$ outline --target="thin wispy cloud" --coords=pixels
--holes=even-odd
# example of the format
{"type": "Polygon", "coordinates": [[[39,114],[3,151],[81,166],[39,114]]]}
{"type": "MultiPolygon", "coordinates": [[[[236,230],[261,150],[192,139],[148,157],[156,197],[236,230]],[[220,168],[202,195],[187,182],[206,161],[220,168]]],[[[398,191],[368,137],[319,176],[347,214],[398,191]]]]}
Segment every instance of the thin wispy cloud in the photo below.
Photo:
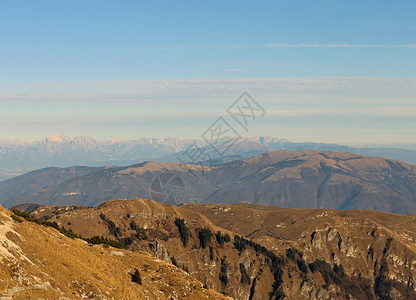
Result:
{"type": "Polygon", "coordinates": [[[139,137],[143,134],[157,136],[169,135],[176,136],[185,131],[188,136],[196,137],[202,132],[219,116],[226,116],[226,109],[244,91],[249,92],[267,111],[267,117],[259,121],[260,126],[249,134],[261,134],[286,137],[311,138],[315,132],[317,140],[325,129],[325,137],[341,138],[354,142],[366,141],[370,130],[377,127],[377,132],[371,135],[378,141],[386,141],[390,140],[410,142],[414,137],[416,106],[416,79],[408,78],[318,77],[306,77],[304,78],[256,78],[234,79],[188,79],[121,81],[71,82],[62,83],[52,82],[10,85],[6,83],[0,83],[7,92],[0,92],[0,137],[10,137],[28,139],[29,135],[38,136],[51,130],[77,135],[97,133],[97,137],[104,138],[117,136],[130,138],[139,137]],[[357,133],[350,127],[368,130],[357,133]],[[102,128],[111,128],[108,132],[102,128]],[[391,135],[385,135],[390,131],[391,135]]]}
{"type": "Polygon", "coordinates": [[[412,44],[392,45],[386,45],[380,44],[382,45],[374,44],[324,44],[314,43],[312,44],[269,44],[264,46],[267,48],[396,48],[401,49],[399,48],[412,49],[416,49],[416,44],[412,44]]]}
{"type": "Polygon", "coordinates": [[[351,107],[329,107],[309,108],[304,109],[304,108],[295,107],[290,109],[280,109],[268,111],[268,116],[283,117],[294,117],[317,116],[337,116],[342,117],[363,116],[372,117],[376,116],[396,118],[407,117],[413,117],[416,113],[416,106],[409,106],[397,107],[389,105],[385,106],[372,106],[365,102],[364,104],[359,106],[350,104],[351,107]]]}
{"type": "Polygon", "coordinates": [[[317,42],[315,43],[290,44],[284,43],[273,43],[265,44],[249,45],[251,44],[243,45],[180,45],[160,46],[150,47],[150,49],[155,50],[215,50],[238,49],[247,49],[254,48],[258,49],[287,48],[369,48],[404,49],[411,49],[416,50],[416,44],[362,44],[340,43],[319,43],[317,42]]]}
{"type": "Polygon", "coordinates": [[[67,103],[68,101],[85,103],[90,102],[109,102],[120,103],[124,102],[159,103],[175,104],[173,103],[196,104],[205,102],[213,105],[213,102],[220,103],[225,99],[232,99],[245,90],[264,99],[284,99],[288,96],[296,97],[300,102],[306,102],[310,99],[326,97],[345,97],[352,101],[356,99],[375,99],[379,103],[389,99],[399,99],[414,102],[416,90],[416,79],[408,78],[379,78],[357,77],[305,77],[303,78],[255,78],[233,79],[178,79],[156,80],[120,81],[72,82],[52,82],[25,84],[14,84],[0,83],[0,87],[9,92],[0,92],[0,101],[12,102],[16,101],[27,102],[40,102],[67,103]],[[25,88],[25,92],[19,91],[25,88]]]}

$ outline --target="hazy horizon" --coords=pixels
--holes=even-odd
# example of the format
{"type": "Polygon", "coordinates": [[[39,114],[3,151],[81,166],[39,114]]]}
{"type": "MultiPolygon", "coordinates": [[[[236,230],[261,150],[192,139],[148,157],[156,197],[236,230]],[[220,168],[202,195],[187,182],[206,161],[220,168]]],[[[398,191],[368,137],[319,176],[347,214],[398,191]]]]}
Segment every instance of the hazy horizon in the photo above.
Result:
{"type": "MultiPolygon", "coordinates": [[[[165,136],[139,136],[135,138],[127,139],[122,139],[115,137],[100,139],[93,137],[95,136],[85,135],[68,136],[58,133],[54,133],[49,135],[40,137],[36,139],[31,140],[27,140],[6,138],[0,138],[0,142],[15,143],[24,143],[29,144],[39,142],[44,139],[48,138],[52,138],[61,136],[73,140],[80,137],[88,137],[93,139],[98,142],[106,142],[117,141],[121,142],[136,141],[143,139],[156,139],[163,140],[174,139],[194,141],[202,141],[202,137],[187,137],[165,136]]],[[[385,147],[392,148],[398,148],[412,150],[416,150],[416,143],[397,143],[393,142],[391,143],[352,143],[338,144],[338,145],[342,146],[343,145],[347,146],[360,148],[371,147],[381,148],[385,147]]],[[[242,138],[255,139],[253,138],[263,137],[272,138],[274,139],[283,140],[294,143],[315,143],[336,144],[330,141],[323,141],[301,140],[296,140],[284,137],[280,137],[264,135],[248,135],[246,136],[242,136],[242,138]]]]}

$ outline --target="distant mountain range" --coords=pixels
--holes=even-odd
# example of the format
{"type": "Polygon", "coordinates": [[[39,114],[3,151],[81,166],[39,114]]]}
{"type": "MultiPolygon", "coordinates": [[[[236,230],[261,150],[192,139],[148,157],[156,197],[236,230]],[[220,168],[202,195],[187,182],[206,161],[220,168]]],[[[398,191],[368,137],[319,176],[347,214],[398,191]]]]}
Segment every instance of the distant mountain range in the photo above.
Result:
{"type": "Polygon", "coordinates": [[[42,170],[9,180],[0,185],[0,195],[6,195],[0,204],[9,207],[25,203],[56,205],[73,205],[96,206],[106,201],[114,199],[149,198],[161,202],[176,204],[184,202],[245,203],[272,205],[294,208],[367,209],[403,214],[416,213],[416,166],[394,160],[377,157],[364,156],[345,152],[308,150],[291,151],[287,150],[276,150],[251,158],[238,160],[215,166],[188,165],[176,163],[154,162],[141,163],[125,167],[109,167],[96,170],[82,169],[87,174],[78,174],[73,170],[52,169],[48,171],[42,170]],[[44,174],[42,182],[30,185],[34,178],[40,178],[37,172],[44,174]],[[19,186],[28,186],[23,192],[19,186]]]}
{"type": "Polygon", "coordinates": [[[402,161],[416,165],[416,150],[393,148],[357,148],[334,144],[316,143],[296,143],[283,139],[279,139],[265,136],[247,137],[240,139],[221,156],[209,146],[198,140],[171,138],[160,139],[156,138],[143,138],[135,140],[117,140],[99,141],[87,136],[71,138],[61,135],[54,135],[32,143],[20,141],[0,140],[0,181],[8,179],[36,169],[48,167],[60,167],[64,168],[77,165],[94,166],[112,165],[117,166],[125,166],[146,161],[178,162],[178,158],[194,144],[210,154],[213,164],[220,164],[243,158],[250,157],[278,149],[297,150],[319,150],[344,151],[364,155],[379,156],[402,161]]]}
{"type": "Polygon", "coordinates": [[[192,140],[182,140],[173,138],[159,139],[141,139],[129,141],[120,141],[116,140],[104,141],[98,141],[90,137],[76,137],[73,139],[60,135],[54,135],[33,143],[28,143],[16,141],[0,140],[0,179],[7,179],[12,177],[29,171],[47,167],[68,167],[76,165],[101,166],[104,165],[127,165],[141,161],[145,159],[152,159],[168,155],[177,152],[182,151],[191,145],[192,140]]]}

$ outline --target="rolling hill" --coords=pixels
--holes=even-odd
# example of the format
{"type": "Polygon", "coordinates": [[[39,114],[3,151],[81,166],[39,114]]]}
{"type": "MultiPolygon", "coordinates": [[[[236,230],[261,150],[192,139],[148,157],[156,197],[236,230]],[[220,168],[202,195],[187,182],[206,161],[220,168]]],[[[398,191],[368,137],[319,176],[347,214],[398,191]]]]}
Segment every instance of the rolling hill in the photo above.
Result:
{"type": "Polygon", "coordinates": [[[77,166],[79,167],[59,168],[46,168],[30,172],[10,179],[2,182],[0,182],[0,205],[12,197],[43,189],[49,186],[54,186],[72,178],[85,175],[104,169],[106,167],[85,167],[77,166]]]}
{"type": "Polygon", "coordinates": [[[238,160],[217,166],[188,165],[173,163],[148,162],[125,167],[117,167],[104,169],[82,176],[78,176],[56,185],[22,195],[12,197],[3,203],[7,208],[24,203],[30,203],[54,205],[80,205],[95,206],[112,199],[148,198],[172,204],[179,204],[184,202],[245,203],[272,205],[295,208],[368,209],[403,214],[416,213],[416,167],[402,162],[378,157],[370,157],[344,152],[303,150],[299,151],[278,150],[247,159],[238,160]],[[175,179],[178,186],[154,184],[164,176],[175,179]],[[175,197],[163,197],[170,194],[175,197]],[[181,194],[177,189],[182,187],[181,194]]]}

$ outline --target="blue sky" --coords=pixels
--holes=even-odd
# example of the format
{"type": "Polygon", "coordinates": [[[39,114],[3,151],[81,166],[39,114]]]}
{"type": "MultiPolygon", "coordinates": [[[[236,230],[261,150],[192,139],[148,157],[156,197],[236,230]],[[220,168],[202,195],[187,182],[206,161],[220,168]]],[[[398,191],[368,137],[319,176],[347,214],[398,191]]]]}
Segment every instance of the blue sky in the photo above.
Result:
{"type": "Polygon", "coordinates": [[[207,2],[185,1],[0,1],[0,138],[33,140],[49,134],[90,135],[100,138],[138,138],[144,136],[159,136],[198,137],[245,89],[271,112],[253,128],[249,135],[266,134],[289,139],[349,143],[369,141],[375,143],[414,142],[416,123],[410,114],[415,111],[416,93],[416,32],[416,1],[211,1],[207,2]],[[282,82],[292,88],[283,90],[282,82]],[[305,91],[305,85],[310,86],[309,92],[305,91]]]}

